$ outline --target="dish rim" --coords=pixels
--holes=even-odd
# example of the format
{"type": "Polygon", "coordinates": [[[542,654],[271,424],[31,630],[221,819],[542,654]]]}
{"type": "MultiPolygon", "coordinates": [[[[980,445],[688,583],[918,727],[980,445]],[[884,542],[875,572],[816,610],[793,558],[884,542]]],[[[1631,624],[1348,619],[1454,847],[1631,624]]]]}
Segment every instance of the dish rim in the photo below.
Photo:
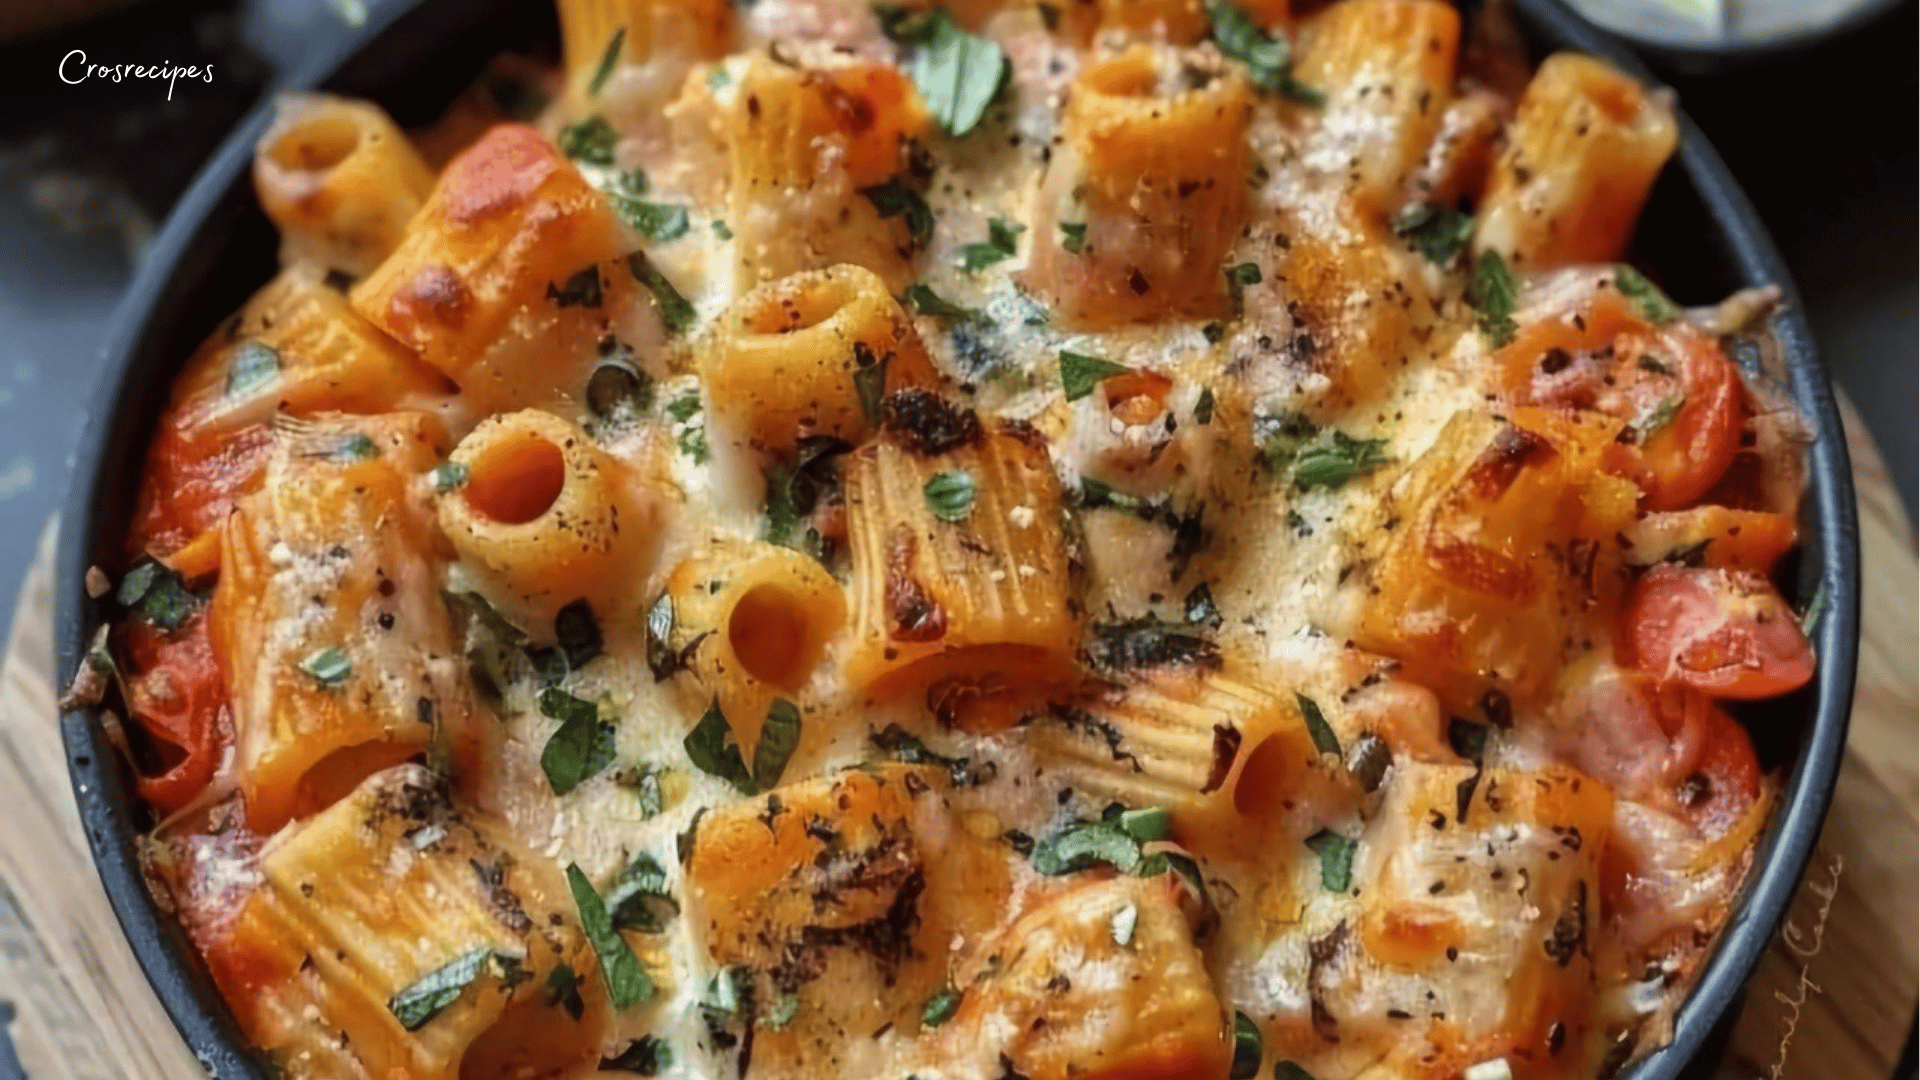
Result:
{"type": "MultiPolygon", "coordinates": [[[[1788,270],[1748,199],[1701,130],[1681,111],[1679,149],[1672,164],[1695,191],[1743,284],[1777,284],[1786,300],[1774,321],[1797,404],[1813,423],[1818,438],[1807,450],[1810,508],[1817,525],[1825,614],[1814,638],[1820,663],[1808,706],[1812,711],[1776,810],[1758,842],[1753,865],[1704,970],[1674,1017],[1672,1040],[1621,1075],[1621,1080],[1675,1080],[1740,996],[1798,888],[1830,803],[1846,738],[1857,656],[1859,568],[1856,505],[1840,416],[1788,270]]],[[[365,24],[267,92],[209,159],[166,219],[117,308],[102,350],[104,362],[77,447],[57,550],[56,677],[62,686],[82,659],[101,612],[83,585],[105,507],[128,500],[140,477],[102,474],[140,436],[131,459],[141,461],[154,407],[137,393],[141,384],[168,383],[181,358],[157,354],[149,338],[162,312],[186,300],[189,261],[222,214],[259,213],[257,206],[223,205],[251,165],[255,144],[271,120],[277,94],[321,88],[402,22],[429,8],[465,8],[436,0],[406,0],[378,8],[365,24]]],[[[92,708],[61,712],[61,732],[72,785],[95,866],[129,945],[172,1022],[213,1080],[269,1080],[177,920],[148,889],[133,828],[141,804],[92,708]]],[[[1654,86],[1659,81],[1622,45],[1556,0],[1516,0],[1515,8],[1557,46],[1595,55],[1654,86]]]]}

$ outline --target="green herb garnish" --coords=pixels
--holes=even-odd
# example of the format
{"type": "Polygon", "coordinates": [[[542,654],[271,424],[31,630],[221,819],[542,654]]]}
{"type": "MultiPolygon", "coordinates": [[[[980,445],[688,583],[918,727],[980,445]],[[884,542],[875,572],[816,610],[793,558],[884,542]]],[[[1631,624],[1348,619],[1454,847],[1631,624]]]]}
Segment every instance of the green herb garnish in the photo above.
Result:
{"type": "Polygon", "coordinates": [[[965,321],[980,318],[980,312],[954,303],[941,297],[928,285],[916,283],[908,286],[902,298],[904,306],[918,314],[936,317],[952,321],[965,321]]]}
{"type": "Polygon", "coordinates": [[[624,25],[618,28],[610,40],[588,85],[587,90],[589,96],[598,95],[617,66],[619,55],[627,34],[627,29],[624,25]]]}
{"type": "Polygon", "coordinates": [[[186,589],[183,579],[177,572],[157,561],[148,561],[137,565],[122,578],[115,592],[116,601],[156,628],[168,631],[176,630],[187,621],[198,606],[197,598],[186,589]]]}
{"type": "Polygon", "coordinates": [[[870,201],[883,220],[901,216],[906,223],[915,248],[925,247],[932,239],[935,223],[932,211],[922,196],[895,177],[882,184],[862,189],[861,194],[870,201]]]}
{"type": "Polygon", "coordinates": [[[998,218],[991,218],[988,225],[989,239],[987,243],[970,243],[958,249],[955,262],[967,272],[975,272],[1014,256],[1017,252],[1018,234],[1026,229],[1024,225],[998,218]]]}
{"type": "Polygon", "coordinates": [[[281,370],[281,358],[278,350],[255,338],[249,338],[238,346],[228,364],[224,393],[230,396],[240,394],[258,387],[272,380],[281,370]]]}
{"type": "Polygon", "coordinates": [[[1291,476],[1304,489],[1319,487],[1336,489],[1356,478],[1378,470],[1393,460],[1385,453],[1386,439],[1354,439],[1335,429],[1328,440],[1313,443],[1301,449],[1293,459],[1291,476]]]}
{"type": "Polygon", "coordinates": [[[1666,326],[1678,320],[1683,313],[1680,307],[1636,268],[1623,264],[1615,267],[1613,274],[1614,287],[1624,297],[1630,300],[1643,318],[1657,326],[1666,326]]]}
{"type": "Polygon", "coordinates": [[[615,1009],[624,1010],[651,999],[656,987],[636,956],[612,925],[604,902],[577,864],[569,864],[566,873],[583,932],[594,949],[615,1009]]]}
{"type": "Polygon", "coordinates": [[[600,719],[598,707],[594,703],[580,699],[556,687],[550,686],[541,691],[537,706],[542,714],[561,722],[541,753],[541,765],[556,795],[566,795],[584,781],[605,769],[614,759],[616,745],[614,724],[600,719]]]}
{"type": "Polygon", "coordinates": [[[388,1003],[389,1010],[407,1031],[417,1031],[441,1012],[456,1002],[467,987],[483,974],[495,954],[491,947],[481,947],[462,954],[397,992],[388,1003]]]}
{"type": "Polygon", "coordinates": [[[1406,240],[1410,248],[1435,265],[1446,266],[1464,248],[1471,236],[1474,226],[1474,217],[1441,204],[1423,202],[1409,205],[1396,214],[1391,223],[1394,234],[1406,240]]]}
{"type": "Polygon", "coordinates": [[[693,764],[702,771],[726,781],[748,795],[757,793],[754,778],[745,763],[730,726],[715,697],[701,719],[683,740],[683,746],[693,764]]]}
{"type": "Polygon", "coordinates": [[[1257,1075],[1264,1060],[1264,1050],[1262,1034],[1253,1020],[1244,1013],[1236,1010],[1233,1025],[1233,1052],[1230,1075],[1231,1080],[1250,1080],[1257,1075]]]}
{"type": "Polygon", "coordinates": [[[616,929],[655,933],[664,932],[668,923],[680,913],[680,907],[669,891],[666,872],[653,857],[643,852],[635,856],[615,880],[605,896],[604,904],[616,929]]]}
{"type": "Polygon", "coordinates": [[[687,208],[680,205],[655,203],[614,194],[610,201],[621,219],[652,241],[659,243],[667,243],[683,237],[690,230],[690,220],[687,208]]]}
{"type": "Polygon", "coordinates": [[[774,699],[764,720],[754,754],[752,782],[758,791],[767,791],[777,787],[786,767],[797,747],[802,733],[802,718],[796,706],[786,699],[774,699]]]}
{"type": "Polygon", "coordinates": [[[299,666],[302,671],[322,686],[330,689],[340,687],[354,671],[352,661],[341,647],[333,646],[315,651],[302,660],[299,666]]]}
{"type": "Polygon", "coordinates": [[[935,9],[924,32],[924,43],[908,69],[932,117],[953,136],[963,136],[979,125],[990,102],[995,97],[1009,69],[1007,56],[995,40],[965,31],[944,9],[935,9]]]}
{"type": "Polygon", "coordinates": [[[1317,702],[1306,695],[1296,692],[1296,702],[1316,749],[1323,754],[1329,753],[1337,756],[1341,754],[1341,746],[1337,737],[1317,702]]]}
{"type": "Polygon", "coordinates": [[[1086,248],[1086,236],[1088,225],[1084,222],[1063,222],[1058,225],[1061,236],[1060,245],[1062,249],[1071,254],[1079,255],[1084,253],[1086,248]]]}
{"type": "Polygon", "coordinates": [[[1512,341],[1518,329],[1512,315],[1517,305],[1518,288],[1505,260],[1497,251],[1487,250],[1482,253],[1475,265],[1466,296],[1467,302],[1480,314],[1479,329],[1497,348],[1512,341]]]}
{"type": "Polygon", "coordinates": [[[976,482],[965,470],[936,473],[923,487],[923,495],[930,510],[939,519],[949,522],[959,522],[970,516],[976,496],[976,482]]]}
{"type": "Polygon", "coordinates": [[[618,135],[602,117],[596,115],[566,126],[561,130],[558,142],[559,148],[566,157],[589,164],[611,167],[615,161],[614,151],[618,141],[618,135]]]}
{"type": "Polygon", "coordinates": [[[652,293],[662,324],[671,336],[682,334],[692,326],[698,316],[693,306],[647,258],[644,252],[636,251],[627,257],[628,268],[635,279],[652,293]]]}
{"type": "Polygon", "coordinates": [[[1099,383],[1114,376],[1131,373],[1131,368],[1099,357],[1063,350],[1058,353],[1058,362],[1065,400],[1070,402],[1088,396],[1099,383]]]}
{"type": "Polygon", "coordinates": [[[1293,77],[1291,45],[1285,37],[1268,34],[1240,7],[1225,0],[1208,0],[1207,7],[1215,43],[1226,56],[1239,61],[1247,67],[1250,79],[1255,85],[1303,104],[1318,107],[1325,105],[1324,95],[1317,89],[1297,82],[1293,77]]]}
{"type": "Polygon", "coordinates": [[[1344,892],[1350,887],[1352,862],[1357,848],[1357,841],[1327,829],[1322,829],[1305,840],[1305,845],[1318,855],[1321,865],[1321,877],[1323,888],[1331,892],[1344,892]]]}
{"type": "Polygon", "coordinates": [[[956,1013],[963,998],[963,991],[951,985],[943,987],[928,1000],[923,1008],[921,1019],[922,1026],[928,1028],[937,1027],[948,1021],[956,1013]]]}

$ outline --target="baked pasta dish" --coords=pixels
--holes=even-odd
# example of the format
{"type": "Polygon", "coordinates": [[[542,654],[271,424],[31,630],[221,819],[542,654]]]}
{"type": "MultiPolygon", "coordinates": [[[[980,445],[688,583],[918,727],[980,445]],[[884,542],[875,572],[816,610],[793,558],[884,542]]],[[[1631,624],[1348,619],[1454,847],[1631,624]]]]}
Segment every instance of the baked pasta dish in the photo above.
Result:
{"type": "Polygon", "coordinates": [[[258,145],[253,181],[282,239],[280,270],[187,359],[152,439],[124,563],[88,575],[116,616],[89,652],[75,700],[111,699],[152,820],[147,869],[273,1074],[318,1080],[639,1076],[901,1080],[1519,1080],[1610,1077],[1659,1044],[1734,905],[1776,786],[1738,712],[1810,680],[1812,648],[1771,575],[1793,546],[1807,426],[1771,385],[1770,289],[1687,310],[1621,259],[1679,132],[1671,96],[1579,54],[1530,63],[1500,6],[1417,0],[957,0],[944,6],[827,0],[563,0],[560,58],[500,57],[432,128],[405,132],[373,102],[290,95],[258,145]]]}

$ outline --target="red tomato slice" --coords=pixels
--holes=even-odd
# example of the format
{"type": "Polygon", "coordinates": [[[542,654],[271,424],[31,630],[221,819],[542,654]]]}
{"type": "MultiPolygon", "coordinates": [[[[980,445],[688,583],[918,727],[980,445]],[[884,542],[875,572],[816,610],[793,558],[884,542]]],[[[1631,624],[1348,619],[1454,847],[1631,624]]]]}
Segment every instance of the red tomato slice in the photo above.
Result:
{"type": "Polygon", "coordinates": [[[1708,838],[1722,836],[1740,820],[1760,795],[1760,768],[1748,731],[1728,714],[1697,693],[1686,692],[1683,708],[1694,713],[1703,730],[1699,754],[1691,774],[1681,782],[1675,794],[1682,815],[1708,838]]]}
{"type": "Polygon", "coordinates": [[[1626,612],[1625,662],[1653,676],[1664,685],[1686,686],[1715,698],[1749,700],[1778,696],[1804,685],[1814,673],[1814,653],[1793,612],[1765,578],[1749,572],[1665,565],[1652,568],[1641,580],[1626,612]]]}
{"type": "Polygon", "coordinates": [[[1697,501],[1724,475],[1738,450],[1744,399],[1736,370],[1710,337],[1684,322],[1659,330],[1622,316],[1600,319],[1598,309],[1582,334],[1567,333],[1551,340],[1537,333],[1526,344],[1535,359],[1518,394],[1521,401],[1602,412],[1625,421],[1630,429],[1623,434],[1625,470],[1641,486],[1646,510],[1678,510],[1697,501]],[[1610,331],[1611,335],[1600,341],[1595,335],[1610,331]]]}
{"type": "Polygon", "coordinates": [[[172,812],[189,803],[209,784],[220,756],[220,718],[227,705],[226,689],[212,652],[204,614],[171,635],[137,621],[128,624],[125,641],[135,674],[128,680],[129,708],[134,719],[161,746],[164,772],[139,778],[140,795],[163,812],[172,812]]]}

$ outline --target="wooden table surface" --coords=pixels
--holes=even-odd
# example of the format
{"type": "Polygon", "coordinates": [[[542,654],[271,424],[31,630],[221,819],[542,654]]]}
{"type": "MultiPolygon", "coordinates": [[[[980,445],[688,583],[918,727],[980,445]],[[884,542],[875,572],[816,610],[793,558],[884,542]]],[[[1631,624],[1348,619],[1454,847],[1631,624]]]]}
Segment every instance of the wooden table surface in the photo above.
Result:
{"type": "MultiPolygon", "coordinates": [[[[1913,533],[1878,454],[1849,407],[1847,431],[1860,498],[1863,568],[1862,640],[1852,730],[1832,811],[1794,907],[1752,983],[1715,1080],[1877,1080],[1892,1073],[1915,1013],[1920,949],[1920,870],[1920,785],[1916,664],[1920,657],[1920,592],[1913,533]]],[[[56,723],[50,632],[53,589],[50,525],[22,592],[0,678],[0,791],[11,793],[7,827],[0,830],[0,996],[18,1006],[13,1037],[30,1080],[191,1080],[205,1075],[161,1010],[127,946],[95,874],[70,792],[56,723]]]]}

